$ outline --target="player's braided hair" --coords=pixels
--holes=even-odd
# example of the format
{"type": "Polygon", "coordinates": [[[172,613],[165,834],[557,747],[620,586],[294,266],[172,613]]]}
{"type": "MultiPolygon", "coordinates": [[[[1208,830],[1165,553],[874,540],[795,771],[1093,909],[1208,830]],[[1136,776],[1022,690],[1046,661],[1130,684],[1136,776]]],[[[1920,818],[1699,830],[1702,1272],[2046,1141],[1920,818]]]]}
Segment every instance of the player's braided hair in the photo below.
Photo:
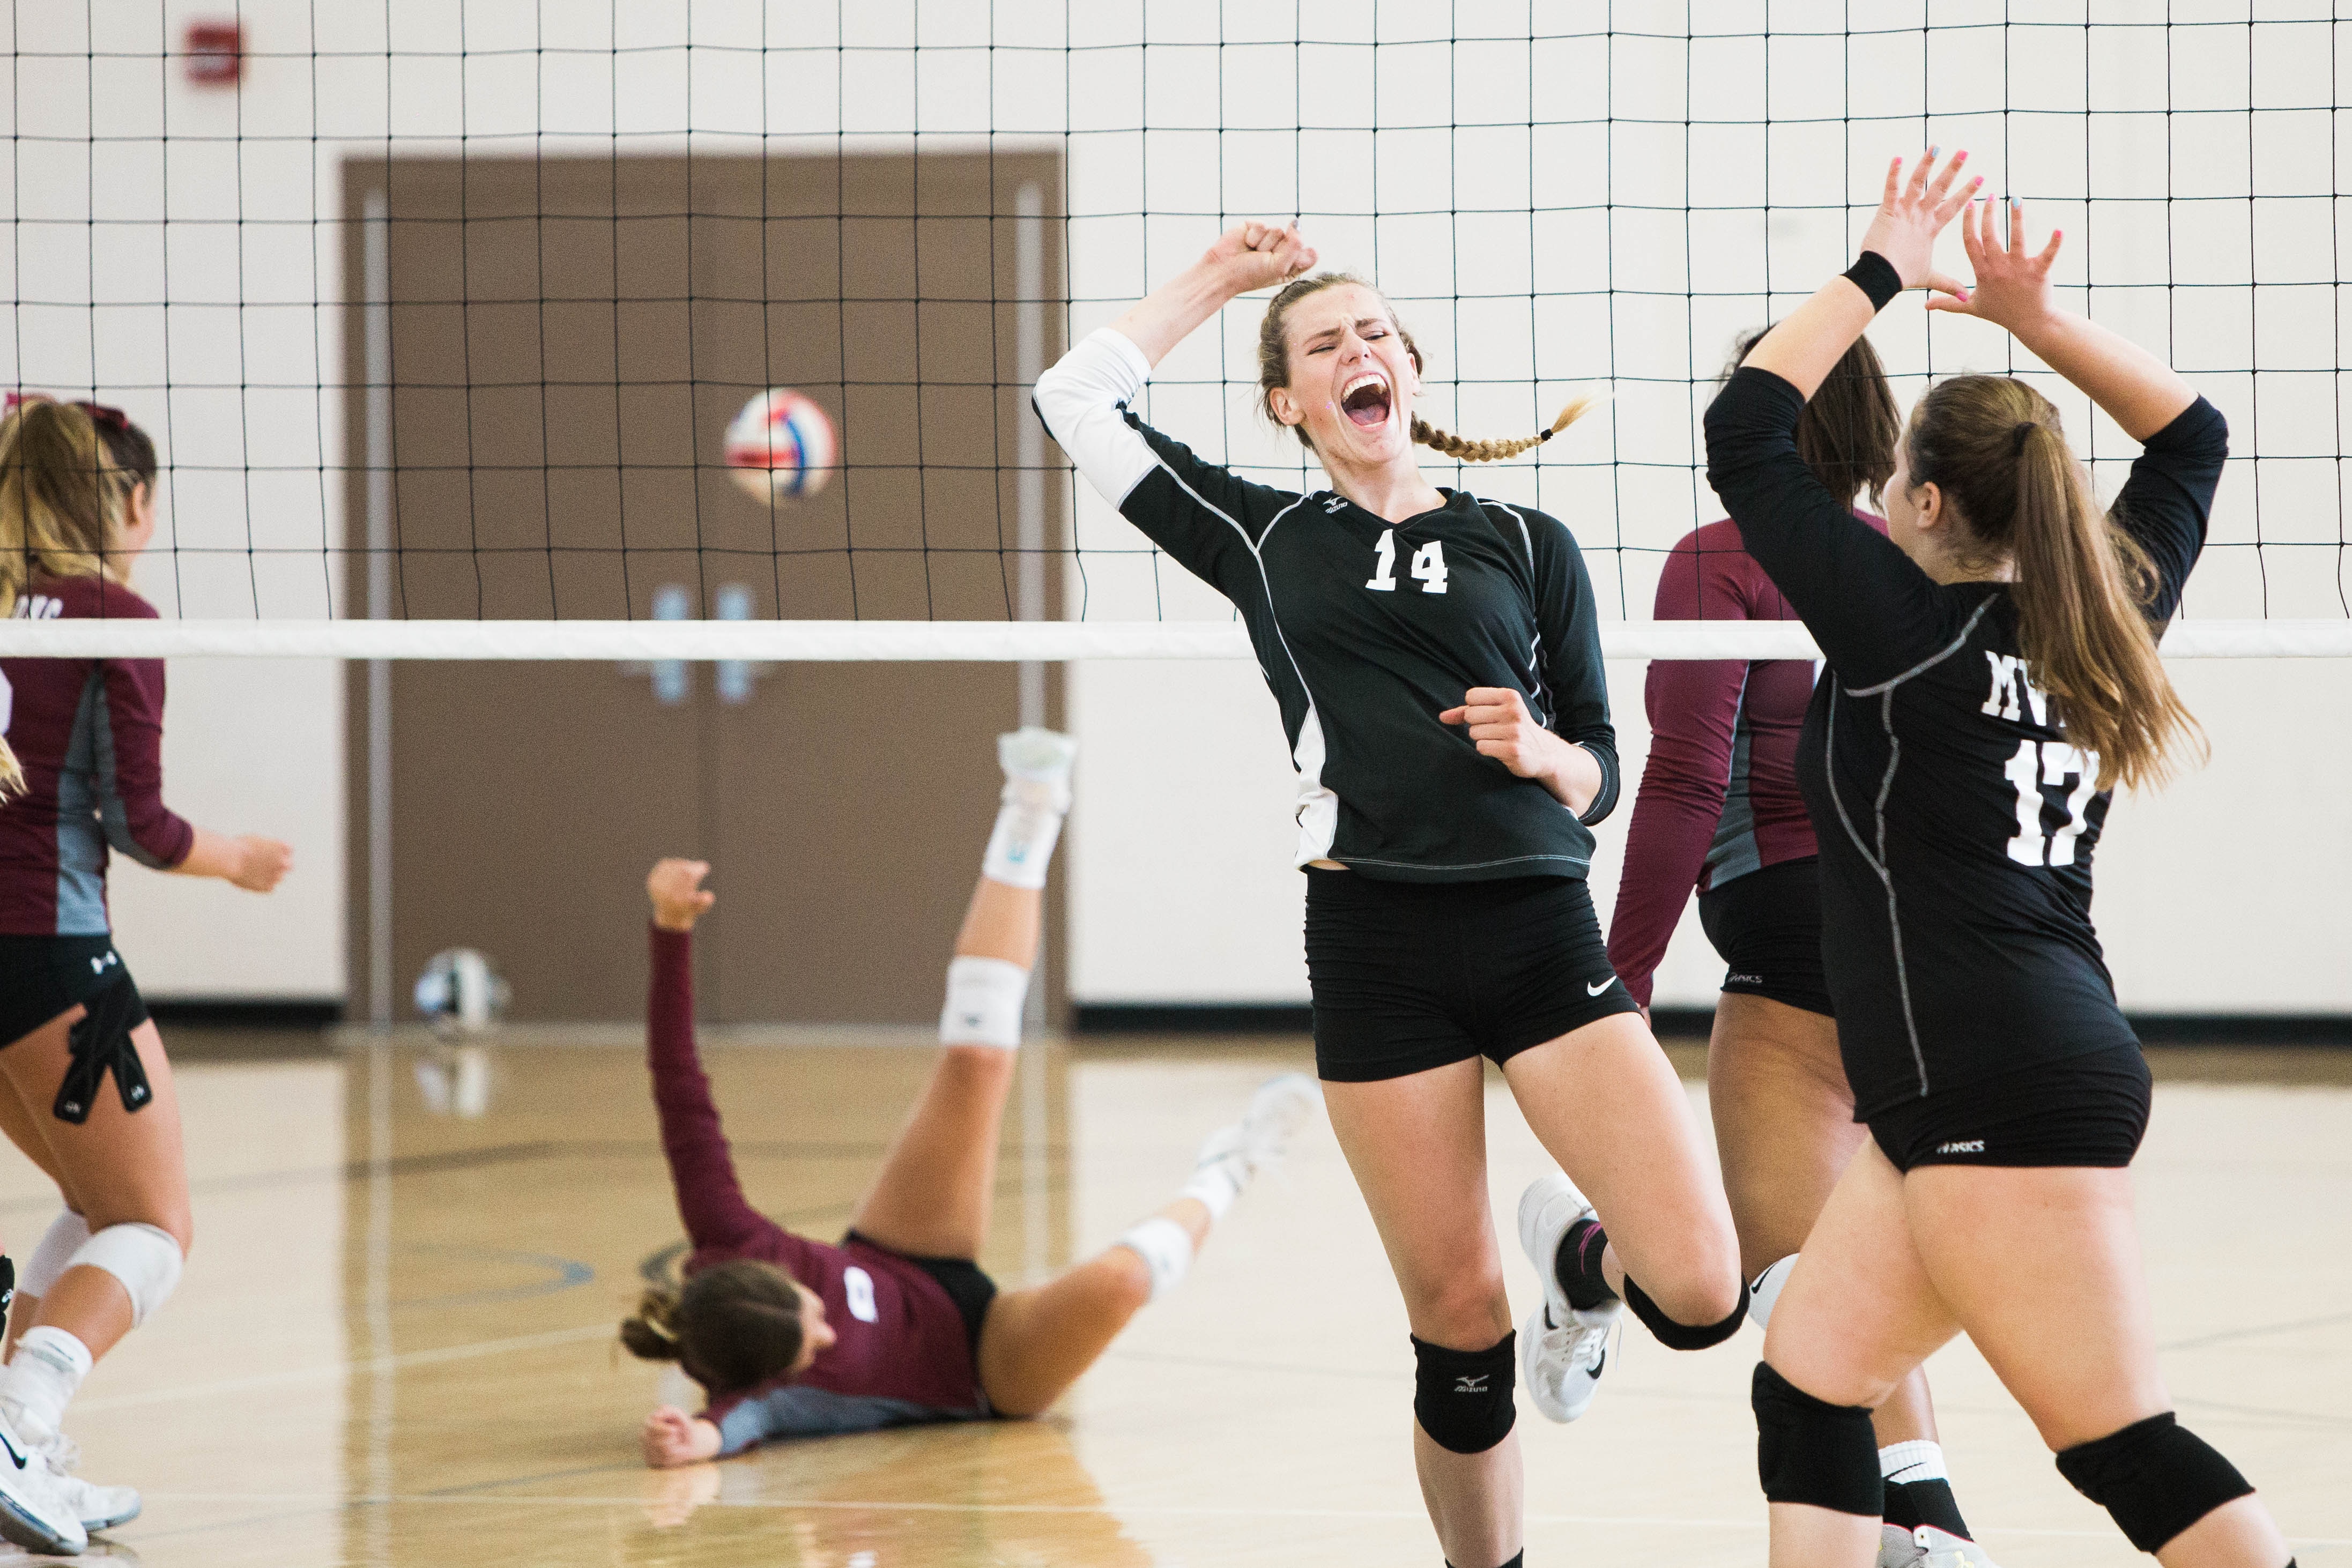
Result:
{"type": "Polygon", "coordinates": [[[688,1375],[712,1392],[728,1393],[751,1388],[790,1372],[800,1356],[805,1337],[801,1297],[789,1274],[777,1265],[753,1260],[731,1260],[695,1273],[677,1289],[656,1285],[644,1291],[635,1312],[619,1324],[620,1343],[641,1360],[678,1363],[688,1375]]]}
{"type": "MultiPolygon", "coordinates": [[[[1333,287],[1350,285],[1366,288],[1381,299],[1417,371],[1423,370],[1423,358],[1412,336],[1384,295],[1368,281],[1349,272],[1327,271],[1297,278],[1276,292],[1262,320],[1258,348],[1261,411],[1276,423],[1271,402],[1272,391],[1288,386],[1289,370],[1286,328],[1288,312],[1302,299],[1333,287]]],[[[1463,462],[1489,462],[1510,458],[1547,441],[1589,410],[1600,400],[1588,392],[1570,401],[1549,428],[1528,438],[1472,441],[1436,428],[1416,414],[1410,423],[1411,439],[1463,462]]],[[[1291,427],[1302,445],[1313,450],[1313,442],[1302,424],[1291,427]]]]}
{"type": "Polygon", "coordinates": [[[2022,381],[2001,376],[1965,374],[1938,382],[1916,403],[1904,436],[1908,482],[1915,488],[1935,483],[1958,514],[1963,552],[1986,567],[2012,561],[2019,643],[2032,680],[2051,695],[2076,747],[2097,755],[2099,787],[2160,782],[2169,771],[2168,754],[2184,742],[2201,749],[2202,733],[2168,680],[2147,612],[2158,583],[2146,550],[2097,507],[2087,473],[2064,439],[2059,410],[2022,381]]]}

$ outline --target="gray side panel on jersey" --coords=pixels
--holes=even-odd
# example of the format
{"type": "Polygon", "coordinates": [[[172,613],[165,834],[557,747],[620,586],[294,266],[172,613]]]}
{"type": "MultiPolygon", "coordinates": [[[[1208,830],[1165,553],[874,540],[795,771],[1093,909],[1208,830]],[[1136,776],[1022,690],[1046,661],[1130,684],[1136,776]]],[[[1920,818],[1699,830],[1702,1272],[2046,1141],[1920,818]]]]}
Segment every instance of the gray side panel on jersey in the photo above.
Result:
{"type": "Polygon", "coordinates": [[[95,731],[103,707],[103,665],[94,665],[79,697],[64,759],[58,775],[56,842],[58,863],[56,934],[62,935],[104,935],[110,928],[105,901],[106,841],[100,825],[100,802],[89,785],[96,768],[95,731]]]}
{"type": "Polygon", "coordinates": [[[1735,739],[1722,813],[1705,861],[1709,873],[1708,888],[1714,889],[1761,869],[1760,852],[1755,834],[1755,819],[1751,789],[1752,725],[1745,703],[1745,685],[1753,664],[1743,667],[1743,685],[1735,721],[1735,739]]]}
{"type": "Polygon", "coordinates": [[[731,1454],[766,1439],[840,1435],[872,1431],[898,1426],[974,1418],[980,1414],[943,1411],[906,1400],[847,1394],[801,1385],[788,1385],[735,1406],[719,1423],[722,1454],[731,1454]]]}
{"type": "Polygon", "coordinates": [[[1930,1092],[1930,1081],[1911,1000],[1896,893],[1886,854],[1886,809],[1900,761],[1900,744],[1892,722],[1893,702],[1898,687],[1963,649],[1993,601],[1990,597],[1980,601],[1952,643],[1939,652],[1888,681],[1865,688],[1846,688],[1846,695],[1856,699],[1874,695],[1881,699],[1883,727],[1889,745],[1888,762],[1874,803],[1875,854],[1863,842],[1837,791],[1834,759],[1836,701],[1830,704],[1824,754],[1824,774],[1830,794],[1845,831],[1879,876],[1886,891],[1891,944],[1902,1009],[1923,1099],[1930,1092]]]}

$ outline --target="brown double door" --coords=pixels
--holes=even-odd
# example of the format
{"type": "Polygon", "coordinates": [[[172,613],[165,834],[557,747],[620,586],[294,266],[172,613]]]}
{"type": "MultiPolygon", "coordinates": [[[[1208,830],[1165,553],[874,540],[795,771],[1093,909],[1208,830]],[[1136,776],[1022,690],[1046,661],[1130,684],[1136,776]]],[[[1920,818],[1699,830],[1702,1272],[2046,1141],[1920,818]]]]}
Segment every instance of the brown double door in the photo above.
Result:
{"type": "MultiPolygon", "coordinates": [[[[1018,366],[1058,354],[1059,311],[1017,308],[1024,222],[1037,298],[1059,296],[1058,256],[1059,166],[1050,156],[396,160],[347,164],[350,382],[366,382],[372,320],[389,364],[390,418],[371,422],[362,393],[350,399],[352,546],[366,543],[369,460],[388,467],[391,614],[409,618],[1011,619],[1016,600],[1018,421],[1030,418],[1018,366]],[[820,496],[772,508],[742,494],[719,462],[723,430],[747,399],[767,386],[795,386],[827,409],[845,465],[820,496]],[[370,315],[368,245],[379,245],[386,307],[370,315]]],[[[643,1007],[644,873],[661,853],[709,858],[720,903],[698,945],[699,1009],[710,1020],[917,1022],[937,1015],[940,971],[992,817],[997,778],[992,737],[1019,720],[1013,664],[782,664],[726,674],[712,664],[631,671],[608,663],[395,663],[390,666],[391,942],[396,1018],[427,956],[452,945],[482,949],[511,983],[516,1019],[624,1019],[643,1007]]],[[[364,1014],[370,960],[366,666],[351,672],[352,1010],[364,1014]]],[[[1062,538],[1061,486],[1043,485],[1045,538],[1062,538]]],[[[1049,898],[1047,975],[1060,975],[1058,897],[1049,898]]],[[[1060,684],[1048,667],[1045,720],[1059,721],[1060,684]]],[[[356,567],[350,613],[366,613],[356,567]]]]}

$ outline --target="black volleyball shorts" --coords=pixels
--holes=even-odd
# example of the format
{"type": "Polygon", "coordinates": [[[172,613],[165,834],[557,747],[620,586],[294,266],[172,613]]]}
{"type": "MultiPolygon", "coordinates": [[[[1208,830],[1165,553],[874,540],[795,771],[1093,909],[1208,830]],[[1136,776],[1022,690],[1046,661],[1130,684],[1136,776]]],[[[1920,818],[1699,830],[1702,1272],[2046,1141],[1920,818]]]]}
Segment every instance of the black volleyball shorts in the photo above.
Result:
{"type": "Polygon", "coordinates": [[[77,1005],[86,1004],[121,986],[128,991],[110,1010],[110,1019],[125,1034],[147,1019],[148,1014],[129,971],[114,947],[110,934],[89,936],[0,936],[0,1048],[12,1044],[77,1005]]]}
{"type": "Polygon", "coordinates": [[[1401,1077],[1483,1055],[1497,1062],[1612,1014],[1639,1011],[1612,969],[1586,883],[1579,877],[1535,877],[1466,883],[1405,883],[1375,879],[1356,872],[1309,868],[1306,918],[1306,948],[1313,1001],[1318,1073],[1331,1082],[1373,1082],[1401,1077]]]}
{"type": "Polygon", "coordinates": [[[1759,996],[1825,1017],[1835,1016],[1825,981],[1822,947],[1822,934],[1817,860],[1810,857],[1762,868],[1708,889],[1699,894],[1699,913],[1704,932],[1727,967],[1721,991],[1759,996]]]}
{"type": "Polygon", "coordinates": [[[2032,1167],[2119,1168],[2129,1165],[2143,1138],[2150,1113],[2152,1080],[2142,1052],[2134,1044],[2027,1067],[1900,1103],[1866,1118],[1873,1137],[1898,1172],[1930,1165],[2032,1167]]]}

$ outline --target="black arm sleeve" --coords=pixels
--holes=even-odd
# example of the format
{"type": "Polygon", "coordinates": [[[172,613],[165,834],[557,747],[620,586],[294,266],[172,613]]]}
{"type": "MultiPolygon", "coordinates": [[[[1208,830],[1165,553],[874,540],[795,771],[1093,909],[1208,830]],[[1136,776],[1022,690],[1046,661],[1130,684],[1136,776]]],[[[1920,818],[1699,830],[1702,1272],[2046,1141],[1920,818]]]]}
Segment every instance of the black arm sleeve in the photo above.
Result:
{"type": "Polygon", "coordinates": [[[1599,635],[1595,599],[1580,550],[1564,525],[1543,513],[1524,513],[1534,570],[1539,639],[1538,673],[1549,699],[1547,727],[1563,738],[1586,748],[1601,765],[1601,786],[1579,820],[1590,826],[1606,819],[1619,800],[1620,769],[1599,635]]]}
{"type": "Polygon", "coordinates": [[[1824,486],[1799,455],[1793,434],[1805,401],[1791,383],[1767,371],[1744,366],[1735,373],[1704,418],[1709,479],[1740,533],[1744,545],[1781,591],[1847,685],[1868,685],[1900,674],[1946,646],[1957,631],[1948,597],[1891,541],[1860,520],[1824,486]]]}
{"type": "Polygon", "coordinates": [[[2149,619],[2161,629],[2176,612],[2186,580],[2201,553],[2213,499],[2228,454],[2228,426],[2221,413],[2201,396],[2165,427],[2149,437],[2110,510],[2110,517],[2147,551],[2157,572],[2156,594],[2148,608],[2149,619]]]}

